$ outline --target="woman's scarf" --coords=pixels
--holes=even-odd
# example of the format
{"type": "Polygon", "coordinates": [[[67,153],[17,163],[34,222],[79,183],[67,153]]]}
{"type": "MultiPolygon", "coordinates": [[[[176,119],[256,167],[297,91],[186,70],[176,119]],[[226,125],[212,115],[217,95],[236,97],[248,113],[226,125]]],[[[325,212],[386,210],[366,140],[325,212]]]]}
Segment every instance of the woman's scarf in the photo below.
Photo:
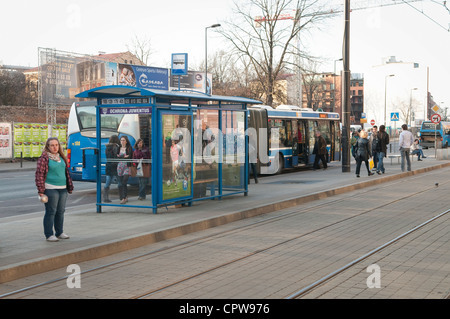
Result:
{"type": "Polygon", "coordinates": [[[50,159],[57,162],[61,161],[60,154],[58,153],[54,154],[50,152],[47,152],[48,155],[50,159]]]}

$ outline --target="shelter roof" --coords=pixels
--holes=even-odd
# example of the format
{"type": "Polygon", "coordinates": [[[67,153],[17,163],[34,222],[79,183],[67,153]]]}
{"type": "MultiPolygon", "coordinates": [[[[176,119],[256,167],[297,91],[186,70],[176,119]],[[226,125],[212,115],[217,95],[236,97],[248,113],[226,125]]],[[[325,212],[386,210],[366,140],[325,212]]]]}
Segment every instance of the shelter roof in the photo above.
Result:
{"type": "Polygon", "coordinates": [[[149,97],[153,96],[157,98],[165,98],[178,101],[185,100],[197,101],[200,103],[204,103],[208,101],[220,101],[228,103],[238,103],[257,104],[261,104],[262,102],[250,98],[230,96],[210,95],[203,93],[192,91],[184,91],[172,90],[172,91],[152,89],[147,89],[129,86],[115,85],[111,86],[103,86],[84,91],[76,95],[77,98],[94,98],[117,97],[149,97]]]}

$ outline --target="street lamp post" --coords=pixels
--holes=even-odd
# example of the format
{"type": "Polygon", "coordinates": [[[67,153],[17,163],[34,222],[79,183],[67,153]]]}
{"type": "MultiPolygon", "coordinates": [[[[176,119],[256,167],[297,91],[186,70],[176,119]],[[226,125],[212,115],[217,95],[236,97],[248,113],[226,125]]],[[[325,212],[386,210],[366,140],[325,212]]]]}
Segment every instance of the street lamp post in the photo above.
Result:
{"type": "Polygon", "coordinates": [[[219,24],[214,24],[205,28],[205,94],[208,94],[207,85],[207,32],[208,28],[214,28],[222,26],[219,24]]]}
{"type": "Polygon", "coordinates": [[[392,74],[385,76],[385,93],[384,110],[384,125],[387,126],[387,119],[386,121],[387,109],[387,79],[388,77],[392,77],[396,75],[395,74],[392,74]]]}
{"type": "Polygon", "coordinates": [[[411,128],[411,124],[412,110],[412,92],[413,90],[417,90],[417,88],[412,88],[410,92],[410,99],[409,110],[408,114],[409,112],[408,119],[409,125],[411,128]]]}
{"type": "Polygon", "coordinates": [[[339,58],[341,59],[334,60],[334,66],[333,83],[334,87],[333,88],[333,107],[332,112],[335,112],[336,107],[335,102],[336,104],[336,62],[339,61],[343,61],[343,58],[339,58]]]}

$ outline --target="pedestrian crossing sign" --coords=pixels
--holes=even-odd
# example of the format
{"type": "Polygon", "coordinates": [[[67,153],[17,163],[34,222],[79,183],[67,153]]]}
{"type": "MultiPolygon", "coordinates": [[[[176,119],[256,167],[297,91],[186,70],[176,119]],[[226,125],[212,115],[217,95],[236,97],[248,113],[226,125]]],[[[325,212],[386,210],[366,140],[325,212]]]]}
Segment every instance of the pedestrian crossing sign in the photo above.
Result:
{"type": "Polygon", "coordinates": [[[399,121],[399,112],[393,112],[392,114],[391,112],[391,116],[390,120],[393,121],[399,121]]]}

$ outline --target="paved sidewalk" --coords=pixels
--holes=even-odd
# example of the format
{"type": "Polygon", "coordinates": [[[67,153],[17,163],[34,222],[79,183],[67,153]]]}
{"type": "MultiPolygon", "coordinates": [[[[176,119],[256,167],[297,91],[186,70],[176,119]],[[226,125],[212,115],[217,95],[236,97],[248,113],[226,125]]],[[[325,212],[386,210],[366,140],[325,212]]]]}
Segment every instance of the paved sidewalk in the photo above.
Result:
{"type": "MultiPolygon", "coordinates": [[[[225,197],[221,200],[208,200],[196,202],[190,207],[158,209],[158,214],[153,214],[150,209],[115,207],[102,207],[102,214],[97,214],[95,203],[66,210],[64,231],[72,238],[54,243],[45,241],[42,224],[43,212],[39,213],[1,218],[0,223],[0,283],[67,266],[67,265],[105,256],[159,241],[257,215],[293,206],[313,200],[322,198],[428,171],[450,166],[450,161],[438,161],[431,155],[420,163],[414,158],[412,172],[402,173],[399,164],[394,161],[392,165],[386,160],[386,174],[369,176],[365,173],[361,173],[361,178],[355,178],[355,163],[352,162],[350,173],[343,173],[340,161],[331,163],[327,170],[307,170],[260,178],[258,184],[250,183],[248,196],[240,195],[225,197]]],[[[17,163],[0,163],[0,173],[8,171],[34,170],[37,163],[24,161],[22,167],[17,163]]]]}

